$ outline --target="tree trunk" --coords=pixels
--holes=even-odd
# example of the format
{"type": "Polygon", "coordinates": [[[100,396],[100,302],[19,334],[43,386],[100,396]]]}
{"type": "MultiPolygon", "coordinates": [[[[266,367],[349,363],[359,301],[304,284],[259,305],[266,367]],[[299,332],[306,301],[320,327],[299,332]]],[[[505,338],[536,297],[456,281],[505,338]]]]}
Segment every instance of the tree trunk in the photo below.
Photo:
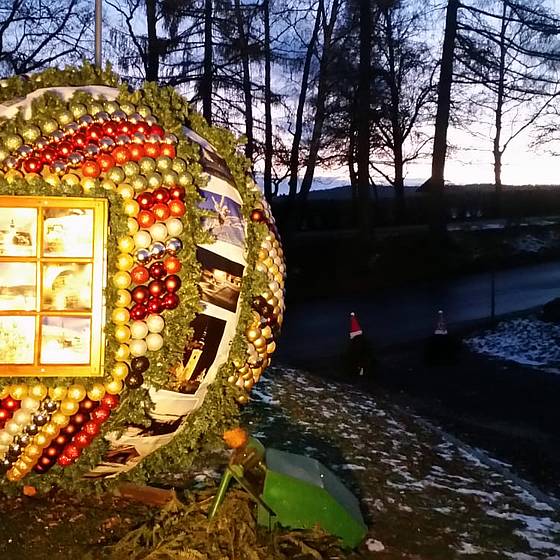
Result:
{"type": "Polygon", "coordinates": [[[269,0],[263,0],[264,34],[264,85],[265,89],[264,94],[265,130],[264,171],[264,190],[265,198],[270,202],[272,198],[272,159],[273,155],[272,122],[272,104],[271,81],[271,53],[270,30],[270,4],[269,0]]]}
{"type": "Polygon", "coordinates": [[[157,82],[159,78],[159,46],[157,34],[157,11],[156,0],[146,0],[146,15],[147,37],[147,48],[145,64],[145,69],[146,81],[153,82],[157,82]]]}
{"type": "Polygon", "coordinates": [[[501,148],[501,139],[504,98],[505,78],[505,63],[507,46],[505,42],[507,29],[507,6],[505,1],[503,1],[502,8],[502,17],[500,33],[500,56],[497,98],[496,102],[495,117],[495,134],[493,142],[494,171],[495,191],[495,212],[498,217],[501,212],[502,184],[501,177],[503,151],[501,148]]]}
{"type": "Polygon", "coordinates": [[[213,31],[213,0],[204,0],[204,49],[203,72],[200,88],[202,103],[202,110],[203,116],[210,125],[212,124],[212,114],[213,68],[213,45],[212,41],[213,31]]]}
{"type": "Polygon", "coordinates": [[[323,0],[319,0],[315,20],[313,31],[307,48],[301,81],[301,85],[297,107],[294,134],[291,150],[290,159],[289,198],[288,196],[289,205],[293,205],[296,199],[298,180],[299,154],[301,139],[303,131],[303,116],[307,94],[308,83],[311,65],[321,21],[321,16],[323,9],[323,0]]]}
{"type": "Polygon", "coordinates": [[[404,219],[405,209],[404,186],[403,151],[403,133],[400,120],[400,84],[397,83],[397,72],[395,60],[395,49],[392,24],[392,13],[390,9],[385,9],[386,31],[386,36],[388,52],[389,72],[388,79],[391,98],[390,112],[393,146],[392,145],[394,173],[395,213],[397,223],[401,223],[404,219]]]}
{"type": "Polygon", "coordinates": [[[432,172],[429,186],[432,192],[432,228],[439,233],[444,233],[446,220],[444,212],[444,202],[443,198],[444,188],[444,173],[447,145],[447,134],[449,121],[451,98],[451,89],[453,78],[453,66],[455,42],[457,30],[457,16],[459,5],[459,0],[448,0],[445,31],[442,53],[440,76],[438,88],[438,102],[436,115],[432,164],[432,172]]]}
{"type": "Polygon", "coordinates": [[[358,120],[357,141],[358,192],[359,202],[359,223],[360,237],[366,249],[369,245],[371,234],[371,220],[369,170],[370,144],[370,96],[371,62],[372,20],[371,0],[359,0],[359,15],[360,21],[359,28],[359,51],[360,55],[359,66],[358,100],[357,115],[358,120]]]}
{"type": "Polygon", "coordinates": [[[242,64],[242,77],[245,106],[245,133],[247,140],[245,148],[245,153],[246,157],[252,160],[254,147],[253,122],[253,117],[252,106],[253,102],[252,95],[252,88],[248,44],[244,26],[244,19],[241,8],[240,0],[235,0],[235,12],[240,44],[240,49],[242,64]]]}
{"type": "Polygon", "coordinates": [[[326,115],[325,106],[328,93],[328,75],[330,71],[330,60],[332,36],[338,13],[340,0],[334,0],[331,9],[329,20],[325,27],[322,54],[319,69],[319,77],[317,94],[316,99],[316,109],[312,135],[309,148],[309,153],[305,173],[301,185],[298,200],[298,216],[297,218],[298,226],[301,222],[305,209],[308,194],[312,187],[315,169],[321,144],[321,138],[326,115]]]}

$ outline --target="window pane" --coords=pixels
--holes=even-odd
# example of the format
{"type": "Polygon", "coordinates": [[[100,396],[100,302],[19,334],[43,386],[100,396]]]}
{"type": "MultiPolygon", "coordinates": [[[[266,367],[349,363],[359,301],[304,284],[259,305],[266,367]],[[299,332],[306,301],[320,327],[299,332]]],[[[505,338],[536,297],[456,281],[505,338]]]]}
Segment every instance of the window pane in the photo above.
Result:
{"type": "Polygon", "coordinates": [[[43,266],[43,287],[41,308],[45,310],[87,310],[91,309],[92,290],[91,291],[92,271],[92,264],[76,264],[68,263],[66,264],[51,264],[43,266]]]}
{"type": "Polygon", "coordinates": [[[30,317],[0,316],[0,364],[34,364],[35,321],[35,317],[30,317]]]}
{"type": "Polygon", "coordinates": [[[32,311],[36,310],[36,265],[32,263],[20,263],[0,262],[0,310],[20,310],[32,311]]]}
{"type": "Polygon", "coordinates": [[[2,207],[0,210],[0,256],[12,256],[31,257],[36,255],[37,219],[37,209],[33,208],[18,208],[2,207]]]}
{"type": "Polygon", "coordinates": [[[46,208],[44,212],[44,228],[43,255],[49,257],[91,257],[93,253],[93,209],[68,209],[46,208]]]}
{"type": "Polygon", "coordinates": [[[41,347],[40,360],[42,364],[90,364],[90,349],[91,327],[89,318],[65,317],[43,317],[41,327],[41,347]]]}

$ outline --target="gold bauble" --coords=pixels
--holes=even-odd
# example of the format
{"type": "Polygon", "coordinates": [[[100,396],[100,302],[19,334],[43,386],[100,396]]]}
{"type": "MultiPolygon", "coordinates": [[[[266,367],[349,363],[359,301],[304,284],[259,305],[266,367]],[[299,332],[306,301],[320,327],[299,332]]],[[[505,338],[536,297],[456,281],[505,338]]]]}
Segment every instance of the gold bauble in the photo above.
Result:
{"type": "Polygon", "coordinates": [[[32,143],[36,141],[41,135],[41,130],[36,125],[28,124],[23,127],[22,131],[22,135],[24,139],[27,143],[32,143]]]}
{"type": "Polygon", "coordinates": [[[117,187],[116,183],[114,181],[107,179],[103,179],[100,184],[101,188],[102,188],[108,191],[115,191],[117,187]]]}
{"type": "MultiPolygon", "coordinates": [[[[69,422],[69,416],[62,412],[63,411],[59,411],[54,413],[51,417],[50,423],[52,423],[61,428],[67,426],[69,422]]],[[[76,405],[78,408],[78,404],[71,401],[61,401],[64,402],[69,402],[76,405]]]]}
{"type": "Polygon", "coordinates": [[[28,472],[35,463],[36,461],[36,457],[34,458],[30,457],[27,452],[26,448],[21,455],[16,463],[16,466],[20,461],[24,468],[28,472]]]}
{"type": "Polygon", "coordinates": [[[168,170],[170,171],[166,171],[162,172],[162,181],[165,186],[173,186],[177,184],[178,182],[178,175],[174,171],[168,170]]]}
{"type": "Polygon", "coordinates": [[[107,113],[111,114],[119,110],[123,110],[125,113],[130,114],[124,109],[125,105],[133,108],[132,113],[134,110],[133,106],[130,104],[123,104],[121,107],[118,102],[114,101],[107,101],[107,100],[103,102],[103,105],[104,109],[107,113]]]}
{"type": "Polygon", "coordinates": [[[57,386],[55,387],[51,387],[48,389],[48,393],[51,398],[51,399],[59,401],[64,399],[66,397],[67,391],[67,387],[61,386],[57,386]]]}
{"type": "Polygon", "coordinates": [[[56,117],[60,125],[64,125],[68,124],[74,120],[73,114],[69,111],[67,110],[63,110],[58,113],[56,117]]]}
{"type": "Polygon", "coordinates": [[[59,434],[60,430],[60,426],[55,423],[52,420],[46,424],[42,427],[42,432],[47,438],[54,439],[59,434]]]}
{"type": "Polygon", "coordinates": [[[164,171],[171,170],[172,168],[172,160],[170,157],[166,156],[161,156],[156,159],[157,170],[164,171]]]}
{"type": "Polygon", "coordinates": [[[10,395],[13,399],[22,401],[21,400],[27,396],[28,389],[27,385],[22,384],[18,384],[16,385],[12,385],[10,388],[10,395]]]}
{"type": "Polygon", "coordinates": [[[244,381],[244,389],[249,391],[250,390],[251,390],[254,384],[254,380],[253,379],[249,379],[244,381]]]}
{"type": "Polygon", "coordinates": [[[141,116],[145,118],[151,115],[151,110],[148,106],[142,105],[140,106],[138,106],[137,111],[141,116]]]}
{"type": "Polygon", "coordinates": [[[128,199],[130,200],[125,200],[123,204],[123,210],[126,215],[130,217],[134,217],[138,215],[140,209],[139,206],[138,202],[132,199],[128,199]]]}
{"type": "Polygon", "coordinates": [[[38,400],[42,400],[46,397],[48,393],[48,389],[46,385],[42,384],[35,384],[29,388],[28,392],[28,396],[38,400]]]}
{"type": "Polygon", "coordinates": [[[127,376],[129,372],[129,368],[126,362],[117,362],[113,367],[111,374],[113,379],[120,380],[124,380],[127,376]]]}
{"type": "Polygon", "coordinates": [[[266,350],[267,354],[269,354],[269,355],[274,353],[276,349],[276,343],[273,341],[267,345],[266,350]]]}
{"type": "Polygon", "coordinates": [[[249,399],[247,395],[242,395],[237,398],[237,402],[242,405],[246,405],[249,401],[249,399]]]}
{"type": "Polygon", "coordinates": [[[125,289],[120,289],[118,290],[117,291],[117,296],[115,304],[118,307],[125,307],[127,306],[131,303],[132,299],[131,292],[125,289]]]}
{"type": "Polygon", "coordinates": [[[104,109],[102,102],[94,101],[88,104],[88,113],[92,115],[96,115],[98,113],[103,111],[104,109]]]}
{"type": "Polygon", "coordinates": [[[117,188],[117,193],[125,200],[129,200],[133,199],[134,195],[135,195],[134,188],[130,185],[126,183],[121,183],[117,188]]]}
{"type": "Polygon", "coordinates": [[[172,170],[176,172],[177,173],[184,173],[187,169],[187,165],[186,161],[180,158],[176,158],[172,160],[172,170]]]}
{"type": "Polygon", "coordinates": [[[136,219],[134,218],[127,218],[127,223],[128,231],[129,235],[133,235],[139,231],[139,225],[136,219]]]}
{"type": "Polygon", "coordinates": [[[29,444],[25,449],[25,453],[29,458],[34,459],[38,458],[41,454],[43,449],[39,446],[35,444],[29,444]]]}
{"type": "Polygon", "coordinates": [[[178,173],[177,183],[181,186],[186,187],[190,186],[192,183],[192,178],[190,174],[186,172],[182,172],[184,173],[178,173]]]}
{"type": "Polygon", "coordinates": [[[85,192],[89,192],[95,188],[97,184],[96,179],[90,177],[86,177],[81,179],[81,185],[84,191],[85,192]]]}
{"type": "Polygon", "coordinates": [[[131,277],[129,273],[125,271],[119,271],[113,275],[112,281],[114,286],[118,289],[122,289],[123,290],[129,287],[131,283],[131,277]]]}
{"type": "Polygon", "coordinates": [[[10,386],[8,385],[0,389],[0,399],[3,399],[9,395],[10,386]]]}
{"type": "Polygon", "coordinates": [[[159,173],[155,172],[149,174],[146,178],[148,183],[149,188],[154,189],[159,188],[162,184],[162,177],[159,173]]]}
{"type": "Polygon", "coordinates": [[[52,440],[52,439],[48,437],[45,433],[41,432],[34,436],[33,440],[34,444],[41,448],[43,448],[47,446],[52,440]]]}
{"type": "Polygon", "coordinates": [[[81,402],[86,396],[87,392],[85,387],[81,384],[75,384],[70,386],[67,393],[66,400],[71,400],[77,402],[81,402]]]}
{"type": "Polygon", "coordinates": [[[71,102],[69,107],[75,119],[78,119],[83,116],[87,114],[87,108],[84,104],[76,102],[71,102]]]}
{"type": "Polygon", "coordinates": [[[115,329],[115,338],[119,343],[123,343],[129,340],[131,335],[129,327],[125,325],[118,325],[115,329]]]}
{"type": "Polygon", "coordinates": [[[121,344],[115,352],[115,359],[118,361],[123,361],[127,360],[130,355],[130,347],[126,344],[121,344]]]}
{"type": "Polygon", "coordinates": [[[139,161],[139,166],[142,174],[147,175],[154,172],[157,168],[157,162],[152,158],[146,157],[142,157],[139,161]]]}
{"type": "Polygon", "coordinates": [[[100,383],[96,383],[88,390],[87,394],[88,398],[94,401],[100,401],[104,397],[106,392],[104,385],[100,383]]]}
{"type": "Polygon", "coordinates": [[[118,270],[124,271],[128,271],[132,269],[135,263],[134,259],[130,254],[126,253],[120,253],[117,257],[116,265],[118,270]]]}
{"type": "Polygon", "coordinates": [[[4,139],[4,146],[11,152],[17,150],[24,143],[23,139],[20,135],[16,134],[8,134],[4,139]]]}
{"type": "Polygon", "coordinates": [[[66,185],[72,187],[76,187],[80,186],[81,181],[79,176],[73,173],[68,173],[64,175],[63,174],[61,181],[66,185]]]}
{"type": "Polygon", "coordinates": [[[18,468],[14,467],[13,468],[9,470],[6,474],[6,478],[11,482],[15,482],[21,479],[24,475],[18,468]]]}
{"type": "Polygon", "coordinates": [[[123,170],[125,174],[128,178],[134,177],[140,174],[140,167],[137,162],[131,161],[127,161],[122,167],[123,170]]]}
{"type": "Polygon", "coordinates": [[[111,168],[107,174],[106,177],[117,184],[122,183],[125,179],[126,177],[124,171],[119,167],[114,166],[116,167],[111,168]]]}
{"type": "Polygon", "coordinates": [[[60,411],[66,416],[71,416],[78,412],[79,408],[79,403],[74,400],[64,399],[60,405],[60,411]]]}
{"type": "Polygon", "coordinates": [[[135,192],[140,193],[147,189],[148,185],[147,179],[143,176],[141,175],[137,175],[131,179],[131,185],[135,192]]]}
{"type": "Polygon", "coordinates": [[[115,395],[120,393],[122,390],[123,386],[122,381],[114,379],[104,384],[107,393],[111,395],[115,395]]]}
{"type": "Polygon", "coordinates": [[[260,336],[260,337],[253,341],[254,346],[258,349],[264,348],[267,345],[266,340],[264,337],[260,336]]]}
{"type": "Polygon", "coordinates": [[[252,342],[256,340],[261,337],[261,333],[260,329],[256,328],[251,328],[246,331],[246,333],[247,339],[251,342],[252,342]]]}
{"type": "Polygon", "coordinates": [[[134,241],[132,237],[127,235],[128,236],[123,236],[119,238],[117,243],[118,245],[119,250],[123,253],[132,253],[134,250],[135,246],[134,241]]]}

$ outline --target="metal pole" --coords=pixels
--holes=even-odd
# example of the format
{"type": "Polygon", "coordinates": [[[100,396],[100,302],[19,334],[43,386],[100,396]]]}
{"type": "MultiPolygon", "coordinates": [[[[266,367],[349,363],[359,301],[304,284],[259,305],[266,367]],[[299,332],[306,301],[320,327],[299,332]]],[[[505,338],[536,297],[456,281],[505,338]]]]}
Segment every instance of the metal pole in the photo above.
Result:
{"type": "Polygon", "coordinates": [[[102,0],[95,0],[95,64],[98,68],[102,68],[102,0]]]}
{"type": "Polygon", "coordinates": [[[493,325],[495,323],[496,313],[496,271],[494,266],[492,266],[491,273],[491,321],[493,325]]]}

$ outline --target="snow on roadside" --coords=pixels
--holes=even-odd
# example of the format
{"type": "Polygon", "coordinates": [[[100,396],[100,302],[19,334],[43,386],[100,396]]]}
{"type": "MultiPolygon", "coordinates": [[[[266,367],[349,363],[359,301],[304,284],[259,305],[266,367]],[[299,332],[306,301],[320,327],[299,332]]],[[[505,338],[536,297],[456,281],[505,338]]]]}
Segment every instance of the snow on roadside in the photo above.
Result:
{"type": "Polygon", "coordinates": [[[523,365],[536,366],[560,366],[560,326],[540,320],[534,317],[507,320],[499,323],[495,329],[482,332],[464,340],[468,347],[475,352],[497,358],[513,361],[523,365]]]}
{"type": "Polygon", "coordinates": [[[384,401],[353,386],[337,383],[293,369],[274,367],[259,384],[260,394],[244,412],[244,420],[266,445],[315,457],[329,467],[361,498],[364,515],[370,528],[365,545],[369,555],[388,554],[392,557],[452,558],[473,557],[488,559],[514,558],[528,560],[560,558],[560,518],[550,507],[522,488],[415,417],[384,401]]]}

